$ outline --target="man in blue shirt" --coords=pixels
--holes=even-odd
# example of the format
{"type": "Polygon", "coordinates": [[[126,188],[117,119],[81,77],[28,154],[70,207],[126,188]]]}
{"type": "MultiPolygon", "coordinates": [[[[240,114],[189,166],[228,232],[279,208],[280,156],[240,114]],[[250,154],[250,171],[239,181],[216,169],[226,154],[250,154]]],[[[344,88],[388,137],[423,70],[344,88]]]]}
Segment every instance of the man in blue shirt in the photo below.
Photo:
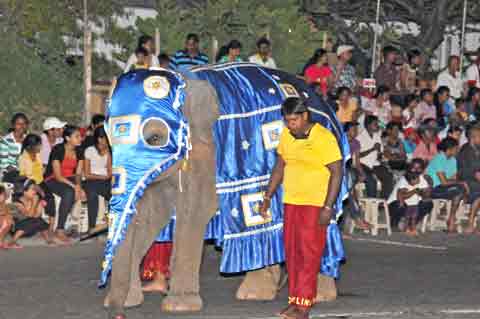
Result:
{"type": "Polygon", "coordinates": [[[171,60],[171,68],[177,71],[181,72],[186,70],[194,66],[209,64],[209,59],[207,55],[199,51],[199,38],[197,34],[192,33],[187,35],[185,45],[185,49],[177,51],[171,60]]]}
{"type": "Polygon", "coordinates": [[[457,161],[455,157],[458,152],[458,142],[451,137],[447,137],[440,143],[438,147],[441,152],[436,155],[429,163],[427,169],[427,173],[433,181],[433,187],[431,195],[432,199],[446,199],[452,201],[450,214],[447,223],[448,232],[456,232],[456,213],[463,198],[468,192],[468,185],[464,182],[458,181],[457,174],[457,161]]]}

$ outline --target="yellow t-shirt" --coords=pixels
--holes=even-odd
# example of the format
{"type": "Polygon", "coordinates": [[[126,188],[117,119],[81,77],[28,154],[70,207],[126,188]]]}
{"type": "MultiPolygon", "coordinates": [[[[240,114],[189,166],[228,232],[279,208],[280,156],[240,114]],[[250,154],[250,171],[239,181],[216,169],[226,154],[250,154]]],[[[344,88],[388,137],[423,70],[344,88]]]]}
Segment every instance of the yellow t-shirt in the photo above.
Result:
{"type": "Polygon", "coordinates": [[[342,156],[335,137],[331,132],[319,124],[315,124],[311,130],[308,139],[296,139],[292,136],[287,128],[284,128],[281,134],[277,152],[283,159],[286,163],[283,182],[284,188],[284,203],[298,205],[323,206],[326,198],[330,176],[330,172],[326,165],[341,160],[342,156]]]}
{"type": "Polygon", "coordinates": [[[347,107],[346,108],[342,107],[339,105],[336,115],[337,115],[337,117],[341,123],[349,122],[353,121],[355,113],[358,108],[358,105],[355,99],[350,99],[350,100],[347,107]]]}
{"type": "Polygon", "coordinates": [[[32,161],[31,157],[27,152],[23,152],[19,158],[18,162],[19,166],[20,176],[24,176],[35,181],[38,185],[43,181],[43,166],[40,158],[37,154],[35,161],[32,161]]]}

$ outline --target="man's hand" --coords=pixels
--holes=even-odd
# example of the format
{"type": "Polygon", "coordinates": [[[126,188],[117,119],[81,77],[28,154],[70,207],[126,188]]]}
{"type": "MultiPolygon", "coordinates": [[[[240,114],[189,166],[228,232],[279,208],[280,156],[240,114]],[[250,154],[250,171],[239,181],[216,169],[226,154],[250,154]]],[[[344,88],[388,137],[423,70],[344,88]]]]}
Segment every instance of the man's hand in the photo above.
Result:
{"type": "Polygon", "coordinates": [[[270,207],[271,201],[271,199],[269,198],[264,198],[260,208],[260,210],[259,212],[263,219],[267,219],[270,218],[270,215],[268,211],[270,207]]]}
{"type": "Polygon", "coordinates": [[[332,217],[332,213],[333,211],[331,208],[327,207],[322,207],[321,209],[320,207],[319,219],[318,223],[320,224],[318,225],[329,225],[332,217]]]}

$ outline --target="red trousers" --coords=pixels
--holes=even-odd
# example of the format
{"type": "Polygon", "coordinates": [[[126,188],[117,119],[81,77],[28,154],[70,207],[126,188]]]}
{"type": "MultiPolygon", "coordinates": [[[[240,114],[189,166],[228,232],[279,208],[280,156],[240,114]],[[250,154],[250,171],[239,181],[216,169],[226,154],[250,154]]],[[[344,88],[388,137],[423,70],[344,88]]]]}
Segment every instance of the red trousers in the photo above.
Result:
{"type": "Polygon", "coordinates": [[[327,226],[318,225],[320,207],[314,206],[309,206],[284,204],[284,242],[286,257],[286,263],[288,274],[289,296],[288,303],[303,307],[311,307],[316,296],[317,284],[317,276],[320,270],[321,261],[326,242],[326,234],[327,226]]]}
{"type": "Polygon", "coordinates": [[[145,256],[143,262],[143,268],[141,271],[141,278],[146,281],[153,280],[157,273],[161,273],[168,277],[170,276],[169,269],[170,260],[172,249],[172,242],[154,242],[151,247],[145,256]]]}

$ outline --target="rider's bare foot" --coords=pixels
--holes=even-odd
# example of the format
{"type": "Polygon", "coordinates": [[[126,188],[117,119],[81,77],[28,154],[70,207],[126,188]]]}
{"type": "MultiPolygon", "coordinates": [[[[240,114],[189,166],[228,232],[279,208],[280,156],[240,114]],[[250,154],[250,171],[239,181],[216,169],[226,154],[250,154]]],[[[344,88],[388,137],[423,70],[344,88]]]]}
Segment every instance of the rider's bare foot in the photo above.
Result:
{"type": "Polygon", "coordinates": [[[168,290],[168,281],[165,275],[161,273],[157,273],[152,281],[146,284],[141,289],[145,292],[157,292],[163,294],[167,294],[168,290]]]}

